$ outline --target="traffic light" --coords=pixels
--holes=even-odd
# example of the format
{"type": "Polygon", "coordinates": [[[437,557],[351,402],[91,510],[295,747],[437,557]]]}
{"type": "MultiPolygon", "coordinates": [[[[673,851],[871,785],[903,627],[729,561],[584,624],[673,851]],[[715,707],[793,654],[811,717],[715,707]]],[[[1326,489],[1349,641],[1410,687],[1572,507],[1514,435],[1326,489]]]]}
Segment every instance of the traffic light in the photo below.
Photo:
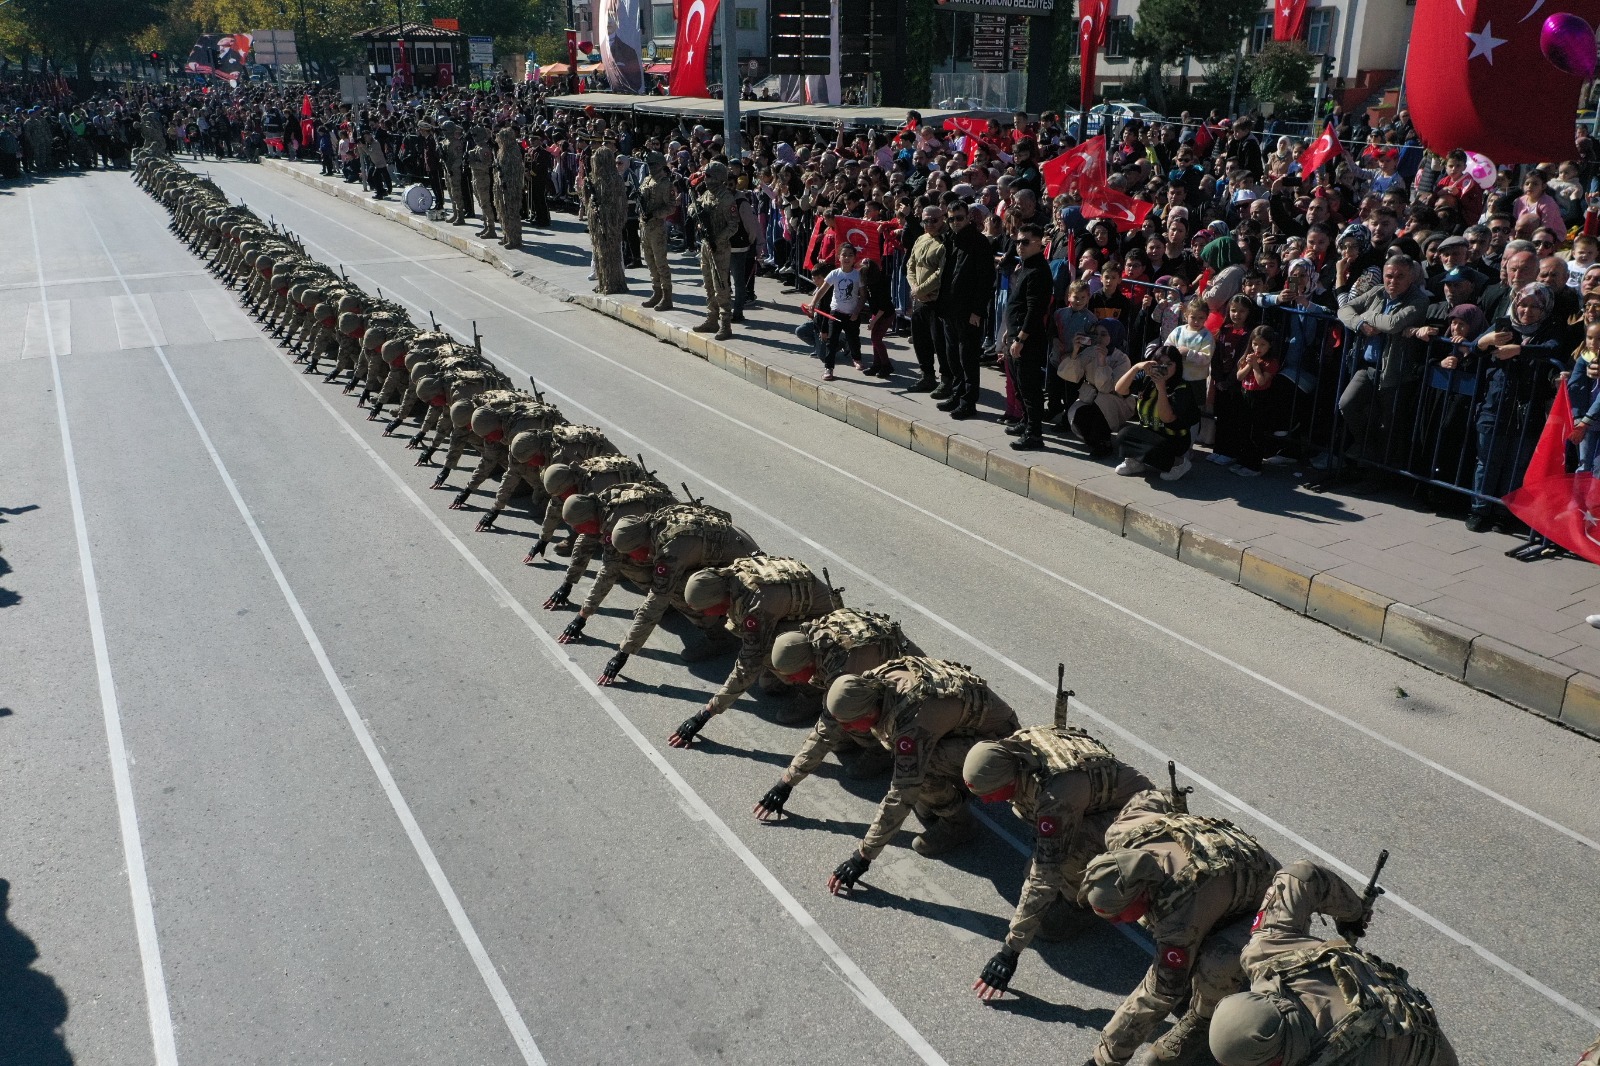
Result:
{"type": "Polygon", "coordinates": [[[1334,73],[1335,59],[1332,54],[1322,56],[1321,65],[1321,76],[1322,80],[1327,80],[1332,78],[1334,73]]]}
{"type": "Polygon", "coordinates": [[[160,65],[163,61],[163,57],[161,51],[152,51],[148,53],[148,58],[151,63],[155,65],[160,65]]]}

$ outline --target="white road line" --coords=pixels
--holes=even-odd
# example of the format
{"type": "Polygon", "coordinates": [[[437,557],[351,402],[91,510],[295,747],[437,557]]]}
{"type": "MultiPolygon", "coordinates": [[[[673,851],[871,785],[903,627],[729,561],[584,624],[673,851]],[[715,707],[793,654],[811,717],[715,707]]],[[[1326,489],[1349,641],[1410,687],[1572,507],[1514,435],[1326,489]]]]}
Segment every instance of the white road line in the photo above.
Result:
{"type": "MultiPolygon", "coordinates": [[[[733,502],[758,515],[819,553],[827,556],[857,575],[972,646],[980,650],[1045,691],[1054,693],[1054,685],[990,645],[905,594],[881,581],[877,577],[846,559],[830,548],[813,539],[713,480],[614,422],[605,418],[573,398],[546,386],[545,392],[561,399],[574,409],[584,411],[599,424],[611,427],[617,435],[626,437],[654,451],[698,481],[717,491],[733,502]]],[[[1213,781],[1199,774],[1164,751],[1074,698],[1073,704],[1086,715],[1159,761],[1173,759],[1185,775],[1229,805],[1294,843],[1354,880],[1364,880],[1365,874],[1331,854],[1213,781]]],[[[1590,1011],[1414,904],[1391,892],[1383,897],[1454,942],[1469,949],[1480,957],[1553,1003],[1593,1025],[1600,1026],[1600,1014],[1590,1011]]],[[[690,396],[663,384],[610,358],[604,354],[487,297],[481,296],[487,301],[576,347],[643,379],[682,399],[734,423],[751,432],[791,450],[915,510],[988,545],[994,544],[977,534],[970,532],[843,469],[811,456],[799,449],[690,396]]],[[[1187,643],[1192,643],[1136,613],[1057,575],[997,545],[993,545],[998,550],[1041,571],[1055,576],[1064,583],[1087,593],[1096,599],[1187,643]]],[[[1543,822],[1592,847],[1600,847],[1592,841],[1517,804],[1448,770],[1451,776],[1504,803],[1543,822]]],[[[1206,651],[1214,658],[1261,680],[1267,680],[1218,653],[1206,651]]],[[[525,377],[529,376],[527,371],[485,348],[485,353],[525,377]]],[[[309,207],[305,209],[369,240],[373,240],[341,222],[309,207]]],[[[331,254],[331,250],[301,235],[303,243],[331,254]]],[[[1390,742],[1392,747],[1421,759],[1396,743],[1390,742]]],[[[352,270],[375,284],[377,280],[363,272],[352,270]]],[[[1312,707],[1321,707],[1304,697],[1296,697],[1312,707]]],[[[1291,695],[1291,691],[1269,681],[1273,687],[1291,695]]],[[[266,189],[251,179],[241,179],[266,189]]],[[[440,274],[441,279],[450,280],[447,275],[440,274]]],[[[1198,645],[1193,645],[1199,650],[1207,650],[1198,645]]]]}
{"type": "Polygon", "coordinates": [[[111,297],[111,309],[121,351],[165,346],[167,341],[158,319],[149,294],[134,294],[124,281],[125,295],[111,297]]]}
{"type": "MultiPolygon", "coordinates": [[[[70,430],[58,355],[52,343],[49,353],[64,461],[87,610],[113,782],[147,1002],[147,1014],[157,1066],[178,1066],[175,1037],[130,773],[130,767],[112,671],[70,430]]],[[[46,286],[33,197],[28,198],[29,223],[36,254],[36,266],[47,339],[55,337],[50,323],[51,303],[45,296],[46,286]]]]}
{"type": "Polygon", "coordinates": [[[530,612],[427,505],[410,485],[386,462],[275,345],[263,339],[263,345],[280,359],[299,381],[491,589],[502,605],[517,615],[553,661],[564,668],[681,796],[695,819],[706,823],[818,946],[848,982],[859,1001],[893,1031],[925,1064],[943,1066],[946,1061],[788,890],[624,714],[612,699],[538,622],[530,612]]]}
{"type": "Polygon", "coordinates": [[[216,342],[253,339],[259,335],[259,328],[240,308],[230,294],[213,287],[203,289],[189,290],[188,294],[195,306],[206,328],[216,342]]]}
{"type": "Polygon", "coordinates": [[[29,303],[25,325],[22,358],[36,358],[57,357],[71,354],[70,331],[70,302],[66,300],[47,300],[41,288],[41,300],[29,303]]]}
{"type": "MultiPolygon", "coordinates": [[[[52,289],[67,286],[113,282],[119,280],[114,274],[105,276],[71,279],[65,278],[48,281],[47,286],[52,289]]],[[[204,275],[203,269],[130,274],[126,275],[128,280],[143,280],[204,275]]],[[[24,282],[0,284],[0,291],[19,289],[37,289],[37,281],[24,282]]],[[[437,258],[448,258],[442,255],[437,258]]]]}
{"type": "MultiPolygon", "coordinates": [[[[490,993],[527,1066],[547,1066],[544,1059],[418,823],[345,688],[279,564],[174,371],[161,344],[151,346],[160,361],[204,447],[272,575],[359,744],[490,993]]],[[[84,209],[83,217],[87,220],[114,272],[118,266],[90,212],[84,209]]],[[[126,281],[119,279],[135,313],[144,314],[126,281]]]]}
{"type": "MultiPolygon", "coordinates": [[[[481,290],[467,288],[454,278],[419,262],[423,269],[483,301],[678,398],[854,482],[960,534],[1181,643],[1315,711],[1595,851],[1600,851],[1600,842],[1518,802],[1361,723],[1245,665],[1075,581],[895,493],[616,360],[495,299],[481,290]]],[[[370,242],[382,245],[369,235],[296,200],[296,205],[370,242]]],[[[282,198],[283,194],[248,178],[241,179],[282,198]]]]}

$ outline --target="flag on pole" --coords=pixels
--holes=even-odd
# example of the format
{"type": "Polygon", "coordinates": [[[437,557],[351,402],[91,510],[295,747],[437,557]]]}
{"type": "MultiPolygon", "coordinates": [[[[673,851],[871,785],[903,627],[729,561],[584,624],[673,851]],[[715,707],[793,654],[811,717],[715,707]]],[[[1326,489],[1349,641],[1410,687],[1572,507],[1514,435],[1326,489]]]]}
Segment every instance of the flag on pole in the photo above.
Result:
{"type": "Polygon", "coordinates": [[[1325,127],[1322,133],[1300,156],[1298,160],[1303,180],[1309,180],[1316,170],[1326,163],[1342,154],[1342,147],[1334,131],[1333,123],[1329,122],[1325,127]]]}

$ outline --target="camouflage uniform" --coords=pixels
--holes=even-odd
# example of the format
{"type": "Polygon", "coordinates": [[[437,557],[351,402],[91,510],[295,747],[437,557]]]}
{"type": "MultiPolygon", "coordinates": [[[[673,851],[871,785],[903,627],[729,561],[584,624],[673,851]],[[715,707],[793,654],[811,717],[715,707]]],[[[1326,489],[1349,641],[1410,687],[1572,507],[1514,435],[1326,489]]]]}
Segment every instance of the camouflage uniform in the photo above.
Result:
{"type": "Polygon", "coordinates": [[[705,169],[701,190],[695,198],[695,212],[701,240],[700,256],[707,311],[707,318],[693,329],[699,332],[716,332],[720,340],[731,336],[731,240],[736,223],[736,205],[734,196],[727,188],[728,171],[725,164],[713,161],[705,169]]]}
{"type": "Polygon", "coordinates": [[[440,146],[444,172],[452,207],[452,214],[448,224],[459,225],[465,224],[464,169],[466,151],[464,130],[454,121],[446,121],[441,126],[440,146]]]}
{"type": "Polygon", "coordinates": [[[495,189],[498,215],[505,230],[500,243],[508,249],[518,249],[523,246],[521,237],[524,165],[522,150],[511,129],[502,129],[496,136],[498,151],[496,158],[495,189]]]}
{"type": "Polygon", "coordinates": [[[592,242],[595,275],[597,280],[595,291],[604,294],[618,294],[628,292],[622,253],[623,232],[628,209],[626,187],[617,169],[616,150],[607,144],[593,150],[585,187],[589,198],[587,219],[592,242]]]}
{"type": "Polygon", "coordinates": [[[483,225],[476,235],[484,239],[497,239],[496,218],[493,193],[494,175],[494,160],[487,129],[481,126],[474,126],[472,133],[473,146],[466,154],[472,178],[474,197],[482,212],[483,225]]]}
{"type": "Polygon", "coordinates": [[[717,568],[735,586],[727,617],[727,628],[741,639],[740,651],[729,677],[709,701],[706,709],[713,714],[721,714],[766,671],[772,643],[779,633],[808,619],[817,618],[843,606],[837,594],[803,564],[791,559],[760,556],[737,559],[727,567],[717,568]]]}
{"type": "MultiPolygon", "coordinates": [[[[642,564],[648,571],[645,600],[636,609],[628,633],[618,648],[629,656],[640,651],[670,606],[677,609],[698,627],[725,633],[722,619],[691,610],[683,599],[684,587],[691,576],[702,569],[726,567],[738,559],[757,554],[760,548],[748,534],[734,525],[728,513],[702,504],[675,504],[654,512],[646,519],[648,551],[642,564]]],[[[580,612],[586,617],[595,614],[612,586],[602,571],[580,612]]]]}
{"type": "Polygon", "coordinates": [[[651,277],[652,293],[643,306],[666,310],[672,309],[672,280],[666,240],[666,220],[677,208],[678,194],[672,182],[664,157],[659,153],[648,153],[649,176],[640,185],[640,223],[642,254],[651,277]]]}

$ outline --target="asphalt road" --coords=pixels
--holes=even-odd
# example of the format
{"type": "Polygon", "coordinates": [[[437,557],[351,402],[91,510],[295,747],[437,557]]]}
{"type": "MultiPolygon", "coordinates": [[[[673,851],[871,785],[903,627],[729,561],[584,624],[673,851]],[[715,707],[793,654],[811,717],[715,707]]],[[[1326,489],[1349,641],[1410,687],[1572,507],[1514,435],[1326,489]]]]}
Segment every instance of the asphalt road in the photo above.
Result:
{"type": "MultiPolygon", "coordinates": [[[[832,768],[795,790],[791,821],[763,827],[748,812],[804,735],[774,723],[764,697],[746,697],[690,752],[668,749],[664,737],[714,689],[729,663],[679,664],[680,635],[662,630],[612,690],[592,686],[634,603],[619,590],[580,646],[553,643],[570,615],[540,610],[566,562],[520,565],[534,524],[512,512],[483,535],[403,448],[335,387],[302,375],[166,228],[167,215],[123,174],[91,173],[0,193],[0,374],[9,417],[0,422],[0,677],[0,877],[7,883],[0,952],[0,1063],[593,1063],[1078,1062],[1148,961],[1140,946],[1109,927],[1026,956],[1006,1004],[982,1007],[968,989],[1003,931],[1025,868],[1026,831],[1002,808],[986,811],[994,831],[946,862],[917,857],[904,834],[850,900],[829,897],[824,882],[870,820],[882,782],[846,782],[832,768]]],[[[1393,853],[1368,947],[1408,967],[1467,1062],[1567,1065],[1600,1027],[1600,933],[1592,919],[1600,856],[1594,743],[1185,567],[771,395],[622,325],[544,296],[464,256],[259,167],[210,166],[225,190],[296,230],[312,253],[464,336],[475,319],[487,349],[523,381],[532,373],[571,420],[599,425],[661,472],[729,510],[769,550],[827,567],[849,603],[896,614],[926,650],[973,664],[1031,723],[1048,720],[1055,662],[1065,660],[1079,720],[1154,778],[1176,758],[1202,812],[1235,818],[1285,861],[1312,855],[1361,878],[1382,846],[1393,853]]]]}

